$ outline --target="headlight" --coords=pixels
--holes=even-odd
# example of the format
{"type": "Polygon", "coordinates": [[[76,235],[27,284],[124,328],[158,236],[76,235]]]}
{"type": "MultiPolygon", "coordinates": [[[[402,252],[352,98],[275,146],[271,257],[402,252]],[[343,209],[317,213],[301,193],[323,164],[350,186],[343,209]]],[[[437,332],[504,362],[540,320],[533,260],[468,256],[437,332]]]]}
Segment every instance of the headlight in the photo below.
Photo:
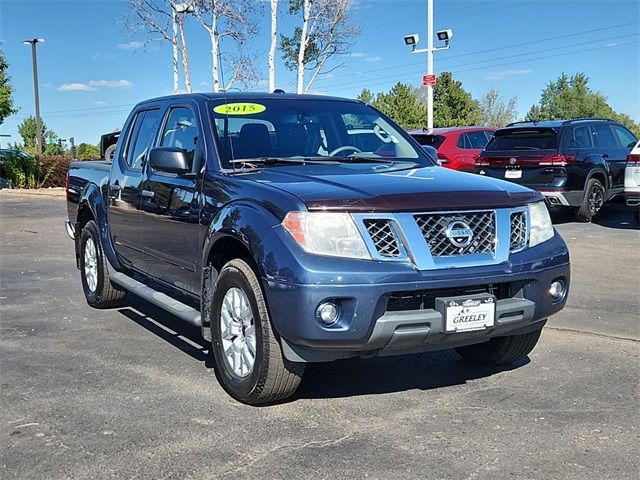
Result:
{"type": "Polygon", "coordinates": [[[529,231],[529,246],[532,247],[551,239],[554,235],[554,230],[548,210],[544,202],[537,202],[528,205],[529,217],[529,222],[530,226],[529,231]]]}
{"type": "Polygon", "coordinates": [[[289,212],[281,224],[285,229],[305,251],[313,254],[342,257],[365,259],[372,259],[362,238],[350,214],[346,213],[316,212],[289,212]]]}

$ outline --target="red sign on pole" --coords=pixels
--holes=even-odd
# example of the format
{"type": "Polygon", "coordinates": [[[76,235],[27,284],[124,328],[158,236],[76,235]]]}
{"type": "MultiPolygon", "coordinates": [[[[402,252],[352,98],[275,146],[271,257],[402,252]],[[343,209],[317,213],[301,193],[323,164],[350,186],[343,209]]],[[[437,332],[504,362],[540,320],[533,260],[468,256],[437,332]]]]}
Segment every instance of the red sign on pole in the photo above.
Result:
{"type": "Polygon", "coordinates": [[[435,86],[436,84],[436,75],[434,74],[427,74],[422,76],[422,85],[426,87],[427,86],[435,86]]]}

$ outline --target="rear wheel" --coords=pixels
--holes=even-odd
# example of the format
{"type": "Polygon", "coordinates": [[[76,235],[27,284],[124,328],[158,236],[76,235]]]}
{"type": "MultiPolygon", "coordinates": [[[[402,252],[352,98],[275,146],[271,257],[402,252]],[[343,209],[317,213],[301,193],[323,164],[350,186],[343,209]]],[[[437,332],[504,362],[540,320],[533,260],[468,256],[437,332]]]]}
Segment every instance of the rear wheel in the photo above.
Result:
{"type": "Polygon", "coordinates": [[[465,359],[473,362],[490,365],[500,365],[513,363],[517,360],[526,356],[531,352],[537,343],[541,333],[541,329],[536,331],[521,335],[516,335],[493,338],[487,342],[461,347],[455,349],[458,354],[465,359]]]}
{"type": "Polygon", "coordinates": [[[224,389],[237,400],[252,405],[269,403],[285,399],[294,393],[300,382],[305,368],[305,364],[288,362],[283,356],[280,344],[274,334],[260,284],[252,268],[242,259],[234,259],[223,267],[218,278],[213,296],[211,322],[212,346],[218,378],[224,389]]]}
{"type": "Polygon", "coordinates": [[[112,308],[122,305],[127,293],[127,292],[111,282],[109,278],[107,263],[101,244],[99,232],[95,221],[89,221],[84,227],[81,233],[80,240],[80,266],[83,289],[87,303],[94,308],[112,308]]]}
{"type": "Polygon", "coordinates": [[[605,189],[598,179],[593,178],[588,181],[585,190],[585,194],[581,206],[576,209],[575,216],[579,221],[588,223],[592,221],[596,214],[597,214],[604,204],[605,198],[605,189]]]}

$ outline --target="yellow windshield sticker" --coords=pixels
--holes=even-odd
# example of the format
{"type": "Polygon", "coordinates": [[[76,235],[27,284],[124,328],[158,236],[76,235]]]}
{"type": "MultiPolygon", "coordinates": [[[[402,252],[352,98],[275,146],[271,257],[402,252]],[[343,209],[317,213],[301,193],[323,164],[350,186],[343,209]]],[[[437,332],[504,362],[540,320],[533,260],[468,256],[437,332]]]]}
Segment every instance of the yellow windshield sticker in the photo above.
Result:
{"type": "Polygon", "coordinates": [[[249,115],[263,112],[267,109],[264,105],[255,103],[243,103],[230,103],[216,106],[214,109],[214,112],[219,114],[226,115],[249,115]]]}

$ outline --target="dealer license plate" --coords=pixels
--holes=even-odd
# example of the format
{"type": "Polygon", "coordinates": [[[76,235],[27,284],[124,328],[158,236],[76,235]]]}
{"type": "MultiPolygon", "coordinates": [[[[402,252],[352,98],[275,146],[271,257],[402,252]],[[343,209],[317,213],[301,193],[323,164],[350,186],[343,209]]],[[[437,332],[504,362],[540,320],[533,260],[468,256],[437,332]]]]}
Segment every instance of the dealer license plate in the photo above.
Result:
{"type": "Polygon", "coordinates": [[[495,318],[495,297],[488,294],[478,294],[465,297],[451,297],[438,299],[441,306],[440,311],[444,313],[445,327],[445,332],[466,332],[485,329],[494,326],[495,318]]]}
{"type": "Polygon", "coordinates": [[[517,179],[522,178],[522,170],[518,169],[513,169],[515,170],[506,170],[505,173],[505,178],[510,179],[517,179]]]}

